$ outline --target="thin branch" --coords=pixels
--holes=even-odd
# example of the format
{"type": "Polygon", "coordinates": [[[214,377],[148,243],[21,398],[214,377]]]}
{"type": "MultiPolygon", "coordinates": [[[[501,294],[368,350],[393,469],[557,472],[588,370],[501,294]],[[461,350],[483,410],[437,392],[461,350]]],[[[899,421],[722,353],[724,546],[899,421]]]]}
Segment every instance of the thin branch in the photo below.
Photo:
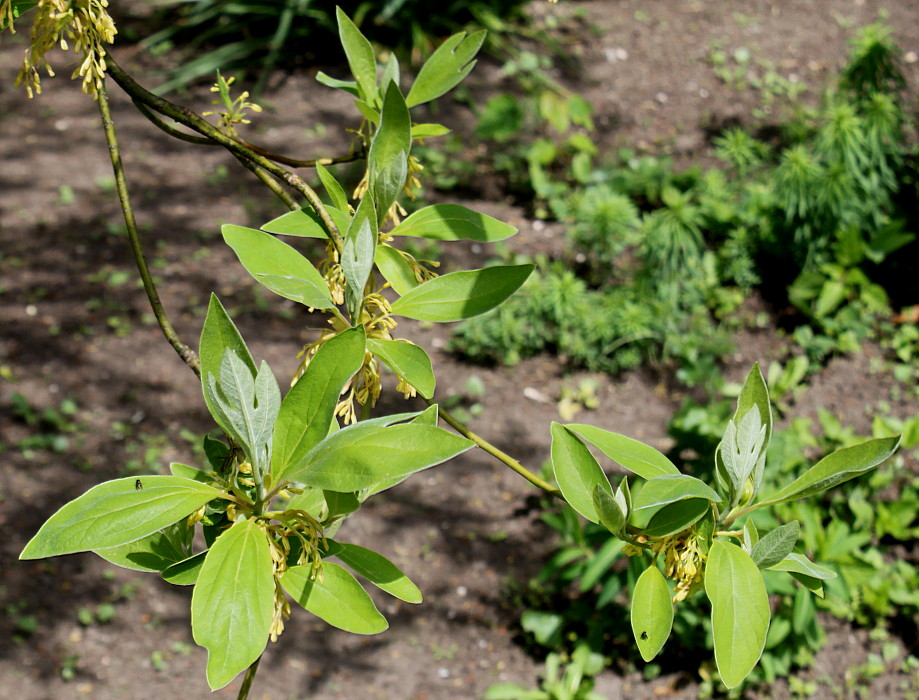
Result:
{"type": "Polygon", "coordinates": [[[106,90],[104,84],[97,90],[97,99],[113,168],[117,191],[123,213],[131,247],[150,305],[164,335],[183,361],[196,373],[200,377],[200,365],[196,353],[182,341],[167,316],[157,291],[143,252],[138,229],[129,196],[125,174],[112,118],[106,90]]]}
{"type": "MultiPolygon", "coordinates": [[[[439,416],[463,436],[472,441],[479,447],[506,465],[529,482],[551,495],[564,500],[560,491],[549,483],[526,468],[519,462],[472,431],[447,411],[438,405],[439,416]]],[[[432,400],[425,400],[430,406],[436,403],[432,400]]]]}
{"type": "Polygon", "coordinates": [[[233,154],[243,167],[249,170],[254,174],[291,210],[299,210],[302,208],[294,199],[280,184],[274,177],[262,168],[254,163],[236,154],[233,154]]]}
{"type": "Polygon", "coordinates": [[[238,694],[237,700],[246,700],[250,690],[261,659],[261,654],[248,668],[238,694]]]}
{"type": "Polygon", "coordinates": [[[254,163],[301,193],[315,210],[320,217],[339,251],[343,248],[342,236],[318,195],[301,177],[285,169],[224,133],[193,111],[183,106],[172,103],[151,93],[141,86],[122,69],[111,57],[107,57],[107,72],[115,81],[133,100],[138,101],[162,115],[167,116],[218,143],[233,153],[254,163]]]}
{"type": "Polygon", "coordinates": [[[137,100],[132,100],[135,107],[152,123],[167,134],[175,138],[192,144],[217,147],[219,144],[205,137],[197,136],[183,132],[179,130],[162,120],[159,116],[143,103],[137,100]]]}

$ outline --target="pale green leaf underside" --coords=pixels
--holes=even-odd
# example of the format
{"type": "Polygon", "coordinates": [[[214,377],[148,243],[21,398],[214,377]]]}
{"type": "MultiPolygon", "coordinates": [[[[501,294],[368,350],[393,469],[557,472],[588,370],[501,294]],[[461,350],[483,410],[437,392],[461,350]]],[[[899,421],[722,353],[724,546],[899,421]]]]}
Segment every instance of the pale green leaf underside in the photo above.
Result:
{"type": "Polygon", "coordinates": [[[136,487],[138,479],[134,477],[118,479],[99,484],[64,506],[49,518],[20,554],[20,559],[34,559],[118,546],[152,534],[182,519],[209,501],[222,496],[222,492],[209,486],[187,479],[171,476],[140,476],[141,488],[136,487]]]}
{"type": "Polygon", "coordinates": [[[474,58],[485,40],[486,32],[482,30],[468,36],[464,33],[455,34],[446,40],[430,57],[421,68],[406,99],[408,106],[412,107],[432,100],[443,95],[462,81],[475,65],[474,58]]]}
{"type": "Polygon", "coordinates": [[[245,268],[259,283],[279,295],[313,308],[326,309],[334,306],[325,281],[313,265],[295,249],[263,231],[227,224],[221,229],[226,242],[234,251],[245,268]]]}
{"type": "Polygon", "coordinates": [[[714,639],[716,663],[723,682],[729,688],[734,688],[744,680],[758,663],[764,648],[770,620],[770,610],[767,592],[761,573],[749,555],[736,545],[716,539],[711,545],[705,571],[705,589],[711,603],[712,627],[714,639]]]}
{"type": "Polygon", "coordinates": [[[551,426],[551,459],[554,476],[565,499],[577,512],[592,522],[599,524],[601,517],[595,504],[594,495],[595,489],[599,487],[608,494],[612,496],[612,488],[608,479],[595,459],[584,444],[563,425],[553,422],[551,426]]]}
{"type": "Polygon", "coordinates": [[[779,562],[768,567],[770,570],[781,571],[800,574],[812,578],[822,580],[829,580],[838,577],[836,572],[813,562],[803,555],[795,552],[792,552],[785,558],[779,562]]]}
{"type": "Polygon", "coordinates": [[[693,477],[681,474],[673,475],[669,474],[652,478],[645,482],[641,490],[633,499],[633,510],[639,510],[656,507],[682,500],[693,498],[701,498],[717,503],[721,502],[721,497],[705,483],[693,477]]]}
{"type": "Polygon", "coordinates": [[[259,657],[266,645],[274,611],[274,585],[273,566],[268,542],[264,532],[255,520],[238,521],[220,535],[209,550],[197,578],[191,602],[192,629],[195,642],[208,650],[207,679],[212,691],[223,687],[259,657]]]}
{"type": "Polygon", "coordinates": [[[632,594],[631,607],[631,625],[637,646],[644,661],[649,662],[658,654],[671,633],[674,614],[670,591],[665,578],[658,568],[652,564],[639,576],[632,594]]]}

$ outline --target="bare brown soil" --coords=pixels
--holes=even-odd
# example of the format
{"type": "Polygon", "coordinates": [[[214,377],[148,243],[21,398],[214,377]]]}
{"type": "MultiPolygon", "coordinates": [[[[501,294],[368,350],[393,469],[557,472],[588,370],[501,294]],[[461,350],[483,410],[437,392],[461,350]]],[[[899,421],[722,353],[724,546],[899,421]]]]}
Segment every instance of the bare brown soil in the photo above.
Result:
{"type": "MultiPolygon", "coordinates": [[[[12,86],[26,38],[21,32],[0,46],[0,441],[0,524],[5,534],[0,545],[0,697],[21,700],[207,697],[204,651],[193,646],[189,624],[190,589],[172,587],[153,576],[119,570],[88,554],[36,562],[18,562],[17,553],[49,514],[90,486],[135,466],[146,472],[195,458],[182,429],[201,434],[211,428],[197,384],[152,324],[143,292],[118,274],[132,269],[95,104],[65,79],[46,80],[44,96],[31,101],[12,86]],[[15,447],[35,431],[13,415],[10,398],[18,391],[40,410],[75,400],[77,426],[63,452],[15,447]],[[108,624],[80,625],[78,610],[112,602],[116,615],[108,624]],[[38,623],[31,635],[16,627],[28,615],[38,623]],[[69,665],[76,671],[70,682],[60,672],[69,665]]],[[[416,477],[369,504],[348,521],[343,534],[390,557],[419,584],[427,600],[419,608],[377,597],[392,629],[379,637],[361,638],[333,630],[305,614],[294,614],[281,641],[266,651],[252,697],[399,700],[477,699],[493,682],[516,682],[533,687],[541,667],[514,643],[516,615],[501,605],[507,581],[524,581],[539,568],[552,538],[529,507],[530,485],[478,452],[416,477]]],[[[580,70],[558,76],[596,105],[599,142],[606,153],[622,147],[675,154],[683,162],[708,159],[710,129],[747,120],[759,97],[720,84],[705,61],[715,41],[730,50],[743,46],[812,86],[810,100],[845,58],[848,27],[867,24],[884,8],[904,51],[919,51],[919,2],[855,0],[764,1],[592,0],[531,6],[534,13],[586,13],[567,46],[582,61],[580,70]]],[[[290,375],[312,322],[291,304],[260,292],[217,235],[220,222],[256,225],[281,212],[227,154],[175,142],[157,131],[116,91],[113,100],[129,178],[163,301],[181,335],[195,345],[211,289],[220,294],[257,356],[267,359],[279,376],[290,375]]],[[[446,331],[416,328],[408,335],[430,350],[436,364],[440,398],[462,392],[473,373],[487,387],[473,428],[535,470],[548,457],[549,423],[560,418],[554,403],[562,383],[573,381],[553,358],[536,358],[511,368],[467,367],[443,351],[446,331]]],[[[260,116],[253,140],[304,157],[342,152],[348,142],[339,129],[355,123],[348,99],[299,74],[279,77],[265,102],[277,110],[260,116]]],[[[600,408],[577,417],[666,448],[665,424],[681,398],[649,373],[632,373],[616,378],[600,377],[600,408]]],[[[826,405],[863,431],[878,400],[905,416],[916,407],[891,399],[891,381],[875,374],[870,354],[831,362],[795,409],[807,415],[826,405]]],[[[597,690],[606,698],[695,697],[696,679],[688,669],[644,683],[639,672],[601,675],[597,690]]],[[[864,662],[873,649],[866,632],[836,623],[810,677],[826,674],[842,690],[848,669],[864,662]]],[[[471,204],[521,227],[516,246],[550,249],[561,229],[534,223],[505,201],[471,204]]],[[[769,361],[779,350],[772,332],[742,335],[735,356],[724,358],[728,374],[738,378],[754,360],[769,361]]],[[[900,676],[890,672],[874,680],[869,690],[877,697],[901,698],[900,676]]],[[[497,89],[495,68],[483,62],[471,83],[481,93],[497,89]]],[[[183,100],[198,111],[209,108],[210,94],[199,88],[183,100]]],[[[130,46],[114,54],[130,70],[142,59],[130,46]]],[[[919,63],[906,63],[911,88],[919,84],[919,63]]],[[[787,685],[778,684],[763,696],[789,697],[787,685]]],[[[235,698],[238,680],[213,697],[235,698]]],[[[469,123],[452,110],[447,119],[469,123]]],[[[836,697],[823,685],[819,697],[836,697]]],[[[482,255],[457,246],[460,255],[482,255]]],[[[393,398],[383,408],[402,408],[393,398]]],[[[59,74],[71,71],[58,59],[59,74]]]]}

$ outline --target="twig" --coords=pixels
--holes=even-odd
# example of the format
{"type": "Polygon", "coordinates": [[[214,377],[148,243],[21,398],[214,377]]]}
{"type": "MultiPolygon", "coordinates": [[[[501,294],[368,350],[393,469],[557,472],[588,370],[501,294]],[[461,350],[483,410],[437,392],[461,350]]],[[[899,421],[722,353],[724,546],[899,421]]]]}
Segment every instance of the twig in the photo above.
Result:
{"type": "MultiPolygon", "coordinates": [[[[463,436],[472,441],[479,447],[509,467],[518,474],[534,485],[551,495],[564,500],[560,491],[555,487],[526,468],[519,462],[472,431],[447,411],[438,405],[439,416],[447,423],[463,436]]],[[[433,405],[437,402],[425,399],[429,405],[433,405]]]]}
{"type": "Polygon", "coordinates": [[[171,118],[223,146],[233,153],[254,163],[301,193],[318,214],[337,249],[341,251],[343,247],[343,237],[316,192],[299,176],[283,168],[264,156],[260,155],[244,144],[221,131],[195,112],[183,106],[172,103],[151,93],[141,86],[122,69],[111,57],[107,57],[107,72],[124,91],[134,100],[142,103],[154,111],[171,118]]]}
{"type": "Polygon", "coordinates": [[[237,700],[246,700],[250,690],[261,659],[261,654],[248,668],[238,694],[237,700]]]}
{"type": "Polygon", "coordinates": [[[130,200],[122,161],[113,123],[106,90],[104,84],[97,90],[97,100],[108,145],[115,178],[117,192],[123,213],[130,244],[141,279],[154,315],[164,335],[183,361],[196,373],[200,377],[200,364],[196,353],[182,341],[167,316],[150,273],[141,245],[139,233],[130,200]]]}
{"type": "Polygon", "coordinates": [[[302,208],[294,199],[280,184],[274,177],[262,168],[254,163],[234,153],[234,157],[239,161],[241,165],[249,170],[254,174],[291,210],[299,210],[302,208]]]}

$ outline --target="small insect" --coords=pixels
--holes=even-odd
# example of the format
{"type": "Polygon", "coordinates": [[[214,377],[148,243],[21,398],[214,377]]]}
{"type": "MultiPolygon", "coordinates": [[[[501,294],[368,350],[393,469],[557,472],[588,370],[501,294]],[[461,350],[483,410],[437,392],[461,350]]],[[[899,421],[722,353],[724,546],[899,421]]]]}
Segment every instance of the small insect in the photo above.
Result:
{"type": "Polygon", "coordinates": [[[640,639],[643,640],[647,640],[648,638],[648,634],[646,631],[642,631],[640,635],[640,639]]]}
{"type": "Polygon", "coordinates": [[[135,484],[135,490],[141,490],[143,489],[143,485],[141,479],[136,479],[135,484]]]}

